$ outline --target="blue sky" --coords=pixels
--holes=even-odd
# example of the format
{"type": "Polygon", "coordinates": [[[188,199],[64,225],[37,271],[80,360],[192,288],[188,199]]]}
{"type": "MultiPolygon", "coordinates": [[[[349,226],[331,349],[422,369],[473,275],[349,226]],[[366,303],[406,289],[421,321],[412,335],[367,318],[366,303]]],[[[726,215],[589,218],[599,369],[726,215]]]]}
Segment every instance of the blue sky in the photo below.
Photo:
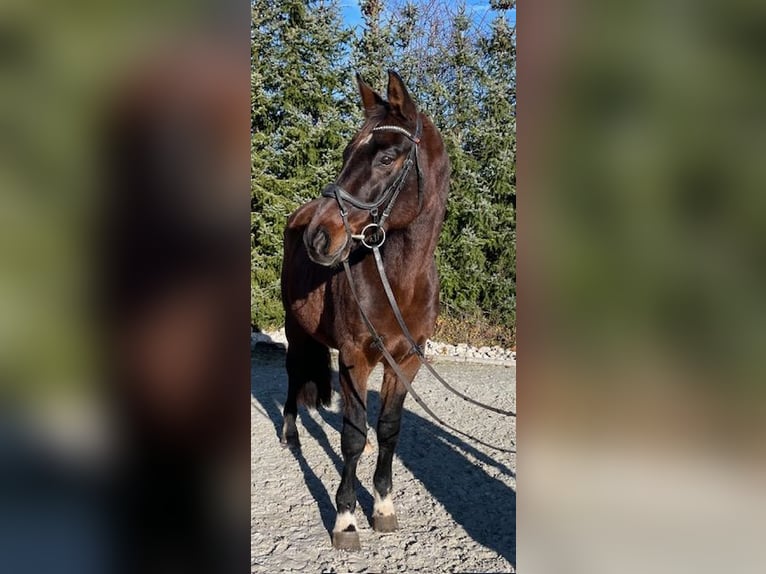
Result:
{"type": "MultiPolygon", "coordinates": [[[[361,15],[358,0],[340,0],[341,8],[343,17],[346,24],[353,26],[361,25],[361,15]]],[[[490,8],[488,0],[466,0],[466,4],[469,10],[476,19],[481,19],[490,8]]],[[[509,18],[511,24],[515,26],[516,14],[516,9],[510,11],[509,18]]]]}

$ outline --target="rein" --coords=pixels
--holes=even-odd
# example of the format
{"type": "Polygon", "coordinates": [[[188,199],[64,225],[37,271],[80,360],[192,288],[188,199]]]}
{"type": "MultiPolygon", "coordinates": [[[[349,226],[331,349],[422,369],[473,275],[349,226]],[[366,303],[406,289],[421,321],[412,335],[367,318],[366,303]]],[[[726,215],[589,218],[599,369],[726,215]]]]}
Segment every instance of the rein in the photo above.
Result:
{"type": "MultiPolygon", "coordinates": [[[[381,337],[377,332],[362,305],[350,269],[347,258],[343,262],[344,269],[354,298],[360,311],[362,318],[372,337],[374,346],[380,350],[386,361],[393,370],[406,389],[423,409],[428,414],[439,424],[477,443],[502,452],[515,453],[515,449],[506,449],[486,442],[472,435],[467,433],[444,421],[433,412],[416,392],[404,373],[402,372],[394,358],[386,348],[381,337]]],[[[416,354],[423,365],[449,390],[463,399],[481,407],[490,410],[509,416],[515,416],[515,413],[498,409],[471,399],[450,386],[427,362],[421,349],[412,339],[410,334],[405,325],[403,332],[412,345],[412,349],[416,354]]],[[[393,299],[389,299],[396,314],[400,315],[398,307],[393,299]]],[[[378,248],[374,246],[373,250],[376,255],[376,262],[380,258],[378,248]]],[[[382,279],[386,276],[381,266],[378,267],[382,279]]],[[[384,286],[388,285],[387,278],[384,282],[384,286]]]]}
{"type": "MultiPolygon", "coordinates": [[[[422,128],[421,118],[418,113],[415,133],[411,134],[404,128],[397,126],[378,126],[372,131],[391,131],[400,133],[409,139],[412,144],[406,160],[400,172],[392,183],[375,202],[362,202],[352,196],[336,183],[328,185],[322,192],[322,196],[335,198],[339,206],[340,214],[349,237],[360,240],[365,247],[372,250],[377,269],[389,303],[403,334],[411,346],[411,350],[434,377],[447,389],[465,401],[484,409],[506,416],[517,416],[514,412],[505,410],[485,404],[470,398],[447,383],[426,360],[424,352],[411,335],[402,315],[387,277],[379,249],[385,240],[385,231],[382,226],[389,215],[413,164],[418,172],[418,195],[422,193],[421,177],[418,154],[422,128]],[[364,227],[360,234],[353,233],[348,222],[344,201],[358,208],[370,211],[372,222],[364,227]],[[378,216],[378,207],[388,202],[382,216],[378,216]]],[[[350,268],[347,257],[342,263],[353,295],[363,320],[373,339],[373,343],[381,352],[384,358],[416,402],[439,424],[477,443],[502,452],[514,453],[515,450],[502,448],[483,441],[445,422],[436,415],[416,392],[386,347],[363,307],[350,268]]]]}

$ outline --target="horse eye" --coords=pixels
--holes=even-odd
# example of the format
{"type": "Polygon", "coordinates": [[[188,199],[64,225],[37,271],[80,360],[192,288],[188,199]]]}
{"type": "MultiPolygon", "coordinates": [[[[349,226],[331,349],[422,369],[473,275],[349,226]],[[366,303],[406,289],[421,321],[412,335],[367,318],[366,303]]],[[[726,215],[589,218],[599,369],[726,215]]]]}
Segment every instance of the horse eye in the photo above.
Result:
{"type": "Polygon", "coordinates": [[[390,156],[383,156],[380,161],[381,161],[381,163],[385,165],[389,165],[393,162],[393,158],[390,156]]]}

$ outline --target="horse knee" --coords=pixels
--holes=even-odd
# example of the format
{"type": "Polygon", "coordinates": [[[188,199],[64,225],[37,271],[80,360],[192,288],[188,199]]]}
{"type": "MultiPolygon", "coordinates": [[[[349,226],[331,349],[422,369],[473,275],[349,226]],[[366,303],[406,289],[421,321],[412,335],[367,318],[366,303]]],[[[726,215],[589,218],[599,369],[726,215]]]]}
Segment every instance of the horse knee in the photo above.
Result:
{"type": "Polygon", "coordinates": [[[379,445],[382,448],[394,446],[398,440],[401,424],[401,415],[393,417],[381,417],[378,422],[377,429],[377,437],[379,445]]]}
{"type": "Polygon", "coordinates": [[[341,433],[341,451],[345,460],[354,459],[358,458],[363,451],[367,442],[366,422],[364,419],[352,422],[348,419],[344,419],[344,423],[341,433]]]}

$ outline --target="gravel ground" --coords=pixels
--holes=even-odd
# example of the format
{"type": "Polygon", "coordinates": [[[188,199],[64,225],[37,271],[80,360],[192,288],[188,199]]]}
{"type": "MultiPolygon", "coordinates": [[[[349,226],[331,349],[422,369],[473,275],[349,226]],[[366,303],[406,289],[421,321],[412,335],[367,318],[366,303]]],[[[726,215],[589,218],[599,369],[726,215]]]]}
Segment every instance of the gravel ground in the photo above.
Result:
{"type": "MultiPolygon", "coordinates": [[[[406,402],[401,433],[393,468],[393,497],[401,530],[390,534],[374,533],[368,519],[372,512],[372,478],[376,454],[364,454],[357,469],[359,479],[357,515],[362,549],[359,553],[332,550],[330,533],[335,519],[334,499],[342,466],[339,431],[342,423],[338,394],[334,394],[331,407],[317,411],[299,410],[300,453],[281,448],[278,437],[282,421],[281,410],[287,387],[283,346],[267,342],[253,345],[251,361],[252,474],[251,491],[251,572],[298,572],[333,573],[358,572],[513,572],[516,560],[515,525],[516,503],[515,454],[502,453],[458,438],[433,422],[409,396],[406,402]]],[[[515,421],[461,402],[421,368],[414,384],[427,404],[446,421],[488,442],[515,449],[515,421]]],[[[485,364],[435,360],[436,369],[454,386],[473,398],[515,411],[515,357],[512,365],[485,364]]],[[[369,432],[373,445],[382,370],[379,366],[370,377],[368,399],[371,428],[369,432]]]]}
{"type": "MultiPolygon", "coordinates": [[[[497,346],[490,346],[475,347],[463,343],[455,345],[430,340],[426,341],[425,355],[441,361],[445,360],[463,362],[472,362],[484,364],[492,364],[510,366],[516,366],[516,352],[512,349],[507,349],[497,346]]],[[[286,337],[283,329],[267,333],[261,332],[251,332],[251,350],[257,344],[269,344],[274,343],[286,345],[286,337]]]]}

